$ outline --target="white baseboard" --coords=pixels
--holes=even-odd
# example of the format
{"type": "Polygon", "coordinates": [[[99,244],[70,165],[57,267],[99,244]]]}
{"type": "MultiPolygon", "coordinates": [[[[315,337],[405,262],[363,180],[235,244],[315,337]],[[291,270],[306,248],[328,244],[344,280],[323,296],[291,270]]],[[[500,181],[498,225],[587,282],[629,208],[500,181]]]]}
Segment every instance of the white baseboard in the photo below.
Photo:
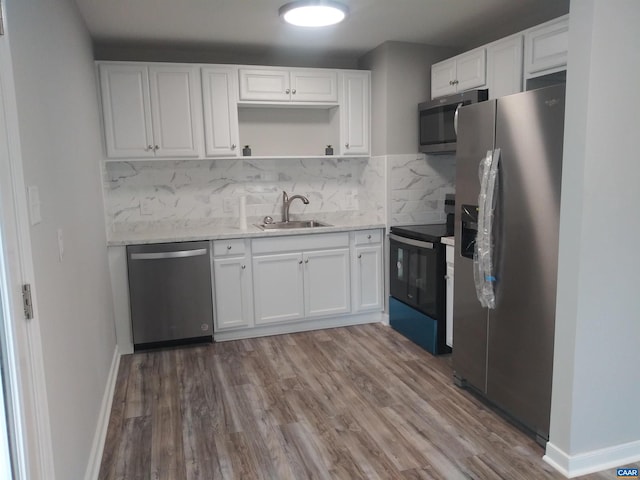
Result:
{"type": "Polygon", "coordinates": [[[220,331],[214,332],[214,340],[218,342],[261,337],[275,335],[302,332],[322,329],[371,323],[379,323],[383,321],[384,312],[371,312],[362,314],[338,316],[321,319],[311,320],[306,319],[287,323],[255,326],[253,327],[228,331],[220,331]]]}
{"type": "Polygon", "coordinates": [[[102,456],[106,438],[113,398],[115,389],[120,359],[120,354],[117,344],[114,352],[100,411],[88,464],[85,474],[85,480],[96,480],[98,479],[102,456]]]}
{"type": "Polygon", "coordinates": [[[640,461],[640,440],[636,441],[592,451],[575,455],[569,455],[554,445],[549,441],[546,446],[546,453],[542,459],[568,478],[573,478],[579,476],[614,468],[636,462],[640,461]]]}

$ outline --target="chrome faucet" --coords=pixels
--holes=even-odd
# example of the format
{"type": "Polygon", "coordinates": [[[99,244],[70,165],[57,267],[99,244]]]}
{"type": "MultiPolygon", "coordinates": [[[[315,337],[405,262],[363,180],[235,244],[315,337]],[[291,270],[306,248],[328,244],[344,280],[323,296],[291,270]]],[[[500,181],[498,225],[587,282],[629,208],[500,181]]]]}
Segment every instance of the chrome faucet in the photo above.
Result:
{"type": "Polygon", "coordinates": [[[287,191],[283,191],[283,222],[289,222],[289,210],[291,202],[296,199],[300,199],[305,205],[309,205],[309,199],[301,195],[295,195],[290,198],[286,192],[287,191]]]}

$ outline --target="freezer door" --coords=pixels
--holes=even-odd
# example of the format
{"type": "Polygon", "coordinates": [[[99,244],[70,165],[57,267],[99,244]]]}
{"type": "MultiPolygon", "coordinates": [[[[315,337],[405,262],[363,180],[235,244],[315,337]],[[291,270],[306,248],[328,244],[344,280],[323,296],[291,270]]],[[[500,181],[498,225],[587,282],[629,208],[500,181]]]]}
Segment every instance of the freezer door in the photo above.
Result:
{"type": "Polygon", "coordinates": [[[453,365],[456,377],[483,392],[486,390],[487,310],[481,306],[477,298],[473,275],[473,259],[461,255],[465,243],[471,241],[470,235],[473,235],[473,215],[464,215],[463,208],[472,210],[477,206],[480,189],[479,176],[479,164],[489,150],[494,149],[496,100],[492,100],[463,107],[459,110],[458,129],[458,145],[456,157],[456,181],[454,291],[453,327],[455,342],[453,353],[453,365]]]}
{"type": "Polygon", "coordinates": [[[499,184],[498,222],[502,228],[495,239],[497,247],[495,255],[498,259],[496,293],[496,309],[489,312],[489,333],[487,397],[541,436],[548,438],[551,393],[555,310],[564,112],[564,86],[557,86],[505,97],[497,100],[496,147],[501,149],[499,184]]]}

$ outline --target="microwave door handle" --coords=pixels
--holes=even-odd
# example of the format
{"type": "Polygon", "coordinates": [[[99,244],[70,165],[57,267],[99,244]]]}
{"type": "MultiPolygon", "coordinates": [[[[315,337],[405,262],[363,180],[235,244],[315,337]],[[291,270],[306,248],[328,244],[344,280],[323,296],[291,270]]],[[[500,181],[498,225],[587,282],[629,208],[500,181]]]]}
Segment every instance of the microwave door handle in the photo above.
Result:
{"type": "Polygon", "coordinates": [[[463,107],[463,103],[459,103],[455,111],[454,116],[454,131],[457,137],[458,131],[458,120],[459,110],[462,105],[463,107]]]}

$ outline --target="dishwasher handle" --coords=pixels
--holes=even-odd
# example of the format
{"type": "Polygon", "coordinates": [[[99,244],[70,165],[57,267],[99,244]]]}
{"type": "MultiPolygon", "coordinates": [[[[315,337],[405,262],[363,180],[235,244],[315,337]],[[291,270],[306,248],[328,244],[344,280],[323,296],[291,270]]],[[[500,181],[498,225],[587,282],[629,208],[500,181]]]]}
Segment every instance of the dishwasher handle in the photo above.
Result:
{"type": "Polygon", "coordinates": [[[198,249],[175,251],[166,252],[146,253],[132,253],[130,256],[131,260],[145,260],[168,259],[183,258],[207,255],[207,249],[203,248],[202,249],[198,249]]]}

